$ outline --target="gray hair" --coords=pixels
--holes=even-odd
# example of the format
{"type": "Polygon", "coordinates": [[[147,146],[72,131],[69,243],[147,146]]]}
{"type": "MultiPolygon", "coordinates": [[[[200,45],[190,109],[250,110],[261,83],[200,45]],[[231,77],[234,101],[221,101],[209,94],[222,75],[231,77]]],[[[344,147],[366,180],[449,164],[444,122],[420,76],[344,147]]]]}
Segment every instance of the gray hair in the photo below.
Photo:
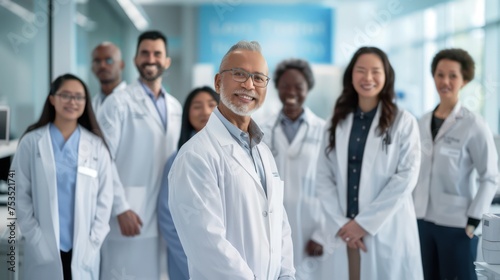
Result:
{"type": "Polygon", "coordinates": [[[260,53],[261,53],[261,48],[260,44],[256,41],[249,41],[241,40],[231,47],[222,59],[219,67],[219,71],[221,70],[221,66],[225,63],[229,54],[239,49],[253,51],[260,53]]]}

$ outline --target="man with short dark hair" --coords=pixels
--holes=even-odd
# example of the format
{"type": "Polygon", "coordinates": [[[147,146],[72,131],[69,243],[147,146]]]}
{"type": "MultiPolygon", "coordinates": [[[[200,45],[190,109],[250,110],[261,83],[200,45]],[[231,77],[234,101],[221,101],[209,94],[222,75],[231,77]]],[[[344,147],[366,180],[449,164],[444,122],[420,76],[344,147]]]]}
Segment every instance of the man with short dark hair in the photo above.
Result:
{"type": "Polygon", "coordinates": [[[175,151],[180,132],[182,109],[180,103],[165,91],[161,84],[162,74],[170,65],[171,61],[167,54],[167,38],[158,31],[148,31],[139,36],[134,62],[141,77],[118,94],[109,95],[98,113],[98,120],[116,166],[120,187],[115,189],[112,217],[110,221],[110,232],[102,248],[101,279],[105,280],[116,279],[152,279],[156,280],[160,278],[160,250],[162,250],[157,222],[157,199],[161,182],[163,167],[169,155],[175,151]]]}

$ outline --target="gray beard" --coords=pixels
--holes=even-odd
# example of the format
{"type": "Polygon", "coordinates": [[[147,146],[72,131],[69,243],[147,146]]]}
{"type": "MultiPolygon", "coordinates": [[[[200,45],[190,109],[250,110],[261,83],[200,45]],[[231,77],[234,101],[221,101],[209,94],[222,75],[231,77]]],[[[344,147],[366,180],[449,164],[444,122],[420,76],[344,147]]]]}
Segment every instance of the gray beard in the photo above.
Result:
{"type": "Polygon", "coordinates": [[[230,99],[228,99],[226,95],[222,93],[223,91],[222,86],[221,88],[220,101],[229,109],[234,113],[240,116],[251,116],[256,110],[260,108],[260,106],[258,106],[251,110],[248,110],[247,105],[244,105],[239,107],[231,103],[230,99]]]}

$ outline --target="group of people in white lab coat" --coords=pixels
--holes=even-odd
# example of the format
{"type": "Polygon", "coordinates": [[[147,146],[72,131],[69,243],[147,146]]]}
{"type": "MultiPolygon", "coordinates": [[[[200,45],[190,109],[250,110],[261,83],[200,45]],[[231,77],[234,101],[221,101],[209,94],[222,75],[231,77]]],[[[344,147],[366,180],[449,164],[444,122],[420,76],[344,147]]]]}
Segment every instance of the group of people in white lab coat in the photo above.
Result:
{"type": "Polygon", "coordinates": [[[119,54],[112,44],[102,44],[93,51],[93,70],[102,85],[109,84],[101,87],[106,100],[99,107],[99,113],[95,117],[89,93],[84,83],[76,77],[68,74],[59,77],[53,82],[40,120],[29,128],[21,139],[12,164],[19,187],[17,198],[19,204],[17,213],[21,231],[26,240],[24,271],[25,279],[122,279],[131,278],[160,279],[161,240],[158,228],[156,205],[164,165],[168,156],[174,152],[180,134],[181,108],[179,102],[165,91],[161,84],[162,74],[170,65],[170,59],[167,54],[167,38],[158,31],[148,31],[139,36],[134,62],[140,74],[140,78],[136,82],[117,92],[110,94],[121,82],[121,76],[115,70],[124,68],[119,54]]]}
{"type": "MultiPolygon", "coordinates": [[[[28,128],[21,140],[13,162],[17,184],[17,215],[22,233],[26,239],[24,270],[26,279],[160,279],[161,267],[167,265],[170,280],[188,279],[475,279],[473,263],[477,246],[473,232],[492,200],[498,184],[497,157],[492,135],[482,119],[460,105],[458,91],[474,77],[474,62],[464,50],[450,49],[439,52],[432,63],[432,73],[440,98],[439,106],[419,121],[395,104],[395,73],[385,53],[376,47],[362,47],[356,52],[345,70],[342,91],[329,122],[322,120],[303,104],[314,85],[314,77],[310,65],[302,59],[285,59],[275,69],[273,80],[283,106],[278,113],[260,126],[250,117],[264,102],[270,77],[267,63],[257,42],[241,41],[231,47],[222,60],[214,81],[215,91],[208,87],[195,89],[186,100],[183,114],[180,104],[161,86],[162,72],[170,66],[166,37],[156,30],[140,34],[134,61],[141,76],[137,81],[118,91],[108,90],[96,118],[85,83],[70,73],[59,77],[52,83],[40,120],[28,128]],[[168,265],[160,263],[163,240],[167,246],[168,265]],[[477,170],[479,185],[473,184],[473,170],[477,170]]],[[[93,63],[96,75],[106,81],[106,68],[122,60],[120,56],[96,55],[107,50],[116,55],[116,49],[107,43],[96,47],[93,63]]]]}

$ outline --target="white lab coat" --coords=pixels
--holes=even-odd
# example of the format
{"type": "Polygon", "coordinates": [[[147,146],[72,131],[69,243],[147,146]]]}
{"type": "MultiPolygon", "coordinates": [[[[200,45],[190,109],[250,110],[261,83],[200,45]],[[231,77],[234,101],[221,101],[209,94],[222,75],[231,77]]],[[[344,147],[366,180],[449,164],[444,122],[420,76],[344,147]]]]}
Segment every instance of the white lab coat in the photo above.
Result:
{"type": "Polygon", "coordinates": [[[498,185],[498,157],[492,134],[483,119],[457,103],[450,115],[446,119],[433,141],[431,132],[432,112],[425,114],[419,122],[420,133],[422,145],[422,162],[418,184],[413,194],[415,203],[417,218],[421,218],[442,226],[465,228],[468,217],[480,219],[489,209],[498,185]],[[478,176],[475,176],[474,170],[477,171],[478,176]],[[477,177],[479,184],[475,183],[477,177]]]}
{"type": "MultiPolygon", "coordinates": [[[[102,92],[100,92],[98,93],[92,97],[92,107],[95,115],[97,115],[97,113],[102,105],[106,97],[102,92]]],[[[111,94],[125,89],[127,85],[125,81],[122,81],[114,88],[111,94]]]]}
{"type": "Polygon", "coordinates": [[[167,129],[165,130],[155,105],[137,81],[125,89],[109,96],[103,104],[98,114],[98,120],[111,152],[119,178],[118,186],[115,190],[113,206],[113,215],[110,221],[111,231],[103,245],[102,254],[101,279],[106,280],[118,278],[134,277],[138,279],[159,279],[160,273],[160,252],[165,248],[161,246],[157,220],[157,202],[162,176],[163,168],[169,155],[175,151],[180,134],[182,108],[178,101],[170,95],[166,93],[167,121],[167,129]],[[122,236],[116,215],[130,209],[138,214],[143,224],[140,235],[130,237],[122,236]]]}
{"type": "Polygon", "coordinates": [[[280,174],[284,182],[284,204],[292,232],[294,263],[296,270],[296,279],[330,280],[333,274],[331,254],[325,251],[322,257],[309,257],[305,251],[306,244],[312,237],[313,232],[321,228],[321,209],[316,194],[315,185],[316,167],[325,125],[325,121],[317,116],[308,108],[304,108],[304,119],[293,141],[289,143],[280,123],[279,113],[269,119],[262,127],[264,134],[264,141],[270,148],[273,153],[280,174]]]}
{"type": "MultiPolygon", "coordinates": [[[[423,279],[418,231],[413,202],[411,194],[417,181],[420,164],[420,143],[417,122],[409,113],[400,109],[396,121],[391,130],[392,142],[389,146],[384,145],[385,134],[380,135],[377,129],[382,108],[380,104],[370,128],[364,151],[359,189],[359,212],[355,219],[358,224],[369,233],[362,239],[367,249],[366,253],[360,250],[360,267],[361,279],[375,279],[394,280],[423,279]]],[[[336,234],[350,219],[346,217],[347,209],[347,185],[348,147],[353,118],[352,112],[336,127],[336,148],[325,155],[325,149],[328,145],[329,132],[325,132],[317,167],[317,193],[326,216],[325,228],[313,234],[313,240],[322,239],[327,245],[327,249],[333,249],[334,261],[332,265],[335,272],[335,279],[348,279],[347,245],[336,234]]]]}
{"type": "MultiPolygon", "coordinates": [[[[56,170],[49,125],[31,131],[21,139],[13,161],[11,170],[15,170],[16,191],[16,214],[22,234],[25,238],[24,265],[24,279],[63,279],[60,255],[58,201],[57,197],[56,170]]],[[[74,229],[71,270],[73,279],[78,280],[99,279],[100,248],[109,230],[109,220],[113,195],[111,164],[110,156],[102,140],[84,128],[80,126],[81,133],[79,142],[78,163],[75,196],[74,229]]]]}
{"type": "Polygon", "coordinates": [[[262,141],[257,147],[263,162],[267,185],[267,197],[253,163],[246,152],[236,141],[216,115],[212,113],[206,127],[195,135],[180,149],[169,174],[169,203],[173,220],[188,259],[189,272],[192,280],[230,279],[235,280],[243,279],[274,280],[287,275],[294,279],[293,251],[289,225],[283,205],[283,182],[280,177],[271,152],[262,141]]]}

